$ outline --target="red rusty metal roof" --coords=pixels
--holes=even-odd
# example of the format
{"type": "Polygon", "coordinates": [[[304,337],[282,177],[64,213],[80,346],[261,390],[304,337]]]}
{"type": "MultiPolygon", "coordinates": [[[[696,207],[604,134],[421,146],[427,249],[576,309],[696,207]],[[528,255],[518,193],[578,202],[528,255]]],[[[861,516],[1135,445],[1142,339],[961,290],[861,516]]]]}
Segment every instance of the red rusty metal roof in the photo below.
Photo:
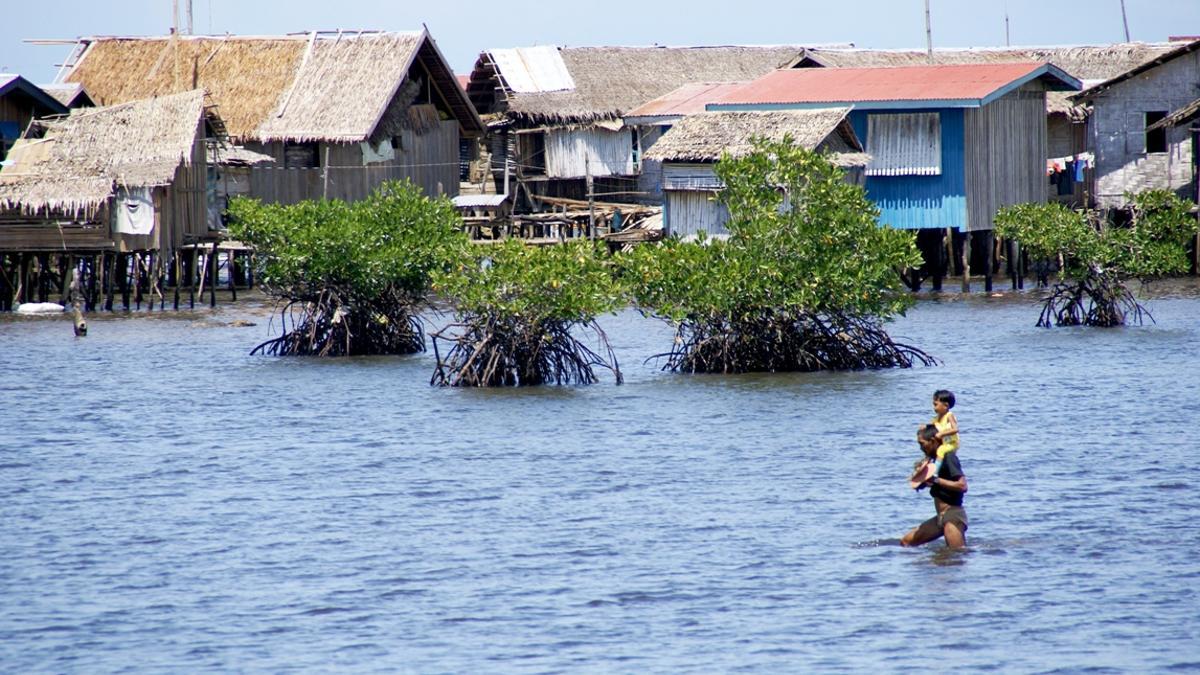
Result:
{"type": "Polygon", "coordinates": [[[713,101],[716,105],[801,104],[906,101],[979,101],[1045,68],[1047,64],[1032,62],[998,63],[867,68],[812,68],[776,70],[713,101]]]}
{"type": "Polygon", "coordinates": [[[725,95],[747,84],[746,82],[729,82],[725,83],[694,83],[686,84],[660,97],[645,103],[625,114],[625,118],[636,117],[665,116],[682,116],[704,112],[706,104],[716,101],[725,95]]]}

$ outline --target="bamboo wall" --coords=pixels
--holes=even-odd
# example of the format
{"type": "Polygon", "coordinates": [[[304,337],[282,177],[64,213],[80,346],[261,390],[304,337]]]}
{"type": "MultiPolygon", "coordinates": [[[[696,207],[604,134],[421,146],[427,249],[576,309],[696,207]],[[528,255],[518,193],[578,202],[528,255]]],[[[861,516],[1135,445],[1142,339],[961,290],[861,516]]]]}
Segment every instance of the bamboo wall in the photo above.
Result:
{"type": "Polygon", "coordinates": [[[587,176],[589,172],[593,177],[604,176],[635,176],[633,165],[633,135],[628,129],[615,131],[599,128],[587,129],[556,129],[547,132],[545,140],[546,166],[546,176],[553,178],[577,178],[587,176]]]}
{"type": "Polygon", "coordinates": [[[964,149],[967,207],[967,231],[992,230],[995,213],[1000,207],[1027,202],[1041,203],[1046,200],[1047,182],[1045,169],[1048,150],[1047,121],[1044,92],[1026,88],[1009,94],[981,108],[966,110],[964,114],[965,145],[964,149]]]}
{"type": "Polygon", "coordinates": [[[290,204],[305,200],[326,198],[352,201],[364,198],[384,181],[410,179],[432,197],[440,193],[451,197],[457,195],[459,182],[459,126],[457,120],[440,121],[437,128],[420,135],[405,129],[398,138],[400,147],[395,149],[395,159],[387,162],[364,165],[362,148],[359,143],[318,143],[320,167],[304,168],[286,168],[283,143],[247,144],[250,149],[272,156],[277,161],[274,165],[256,166],[249,169],[250,182],[249,195],[268,203],[290,204]]]}

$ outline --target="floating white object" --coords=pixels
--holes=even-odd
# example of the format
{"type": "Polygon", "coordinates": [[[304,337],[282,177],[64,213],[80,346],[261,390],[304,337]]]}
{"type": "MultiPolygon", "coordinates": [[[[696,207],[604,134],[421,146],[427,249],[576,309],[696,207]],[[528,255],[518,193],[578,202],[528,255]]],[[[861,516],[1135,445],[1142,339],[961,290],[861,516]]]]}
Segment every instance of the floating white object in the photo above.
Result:
{"type": "Polygon", "coordinates": [[[60,313],[66,310],[62,304],[46,302],[44,303],[22,303],[15,308],[16,313],[23,314],[43,314],[60,313]]]}

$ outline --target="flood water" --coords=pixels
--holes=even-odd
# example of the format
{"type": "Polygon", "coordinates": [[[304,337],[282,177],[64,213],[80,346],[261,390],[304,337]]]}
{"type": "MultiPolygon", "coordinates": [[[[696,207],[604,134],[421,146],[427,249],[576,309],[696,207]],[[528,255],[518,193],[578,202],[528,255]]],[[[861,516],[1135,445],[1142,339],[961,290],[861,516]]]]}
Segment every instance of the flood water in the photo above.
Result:
{"type": "Polygon", "coordinates": [[[1155,285],[1147,297],[1157,324],[1121,329],[1038,329],[1034,295],[926,297],[890,330],[940,358],[941,366],[880,372],[687,377],[660,372],[642,359],[669,346],[669,328],[632,312],[602,318],[626,374],[626,385],[488,391],[431,389],[432,355],[334,360],[284,359],[247,355],[269,332],[267,307],[254,301],[191,312],[92,316],[88,338],[74,339],[68,318],[0,318],[0,377],[4,431],[0,454],[0,670],[5,672],[386,671],[419,672],[779,672],[887,669],[1134,672],[1200,669],[1200,285],[1189,281],[1155,285]],[[896,538],[932,513],[931,498],[906,488],[917,425],[931,417],[930,394],[943,386],[957,392],[970,525],[967,552],[949,553],[941,543],[904,550],[896,538]]]}

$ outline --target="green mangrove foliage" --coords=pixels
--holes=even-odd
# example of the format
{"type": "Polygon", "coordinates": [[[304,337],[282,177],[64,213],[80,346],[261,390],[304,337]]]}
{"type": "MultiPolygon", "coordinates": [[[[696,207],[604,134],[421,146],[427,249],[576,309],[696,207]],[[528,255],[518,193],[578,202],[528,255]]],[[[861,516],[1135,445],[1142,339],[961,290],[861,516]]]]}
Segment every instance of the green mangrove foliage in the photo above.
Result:
{"type": "Polygon", "coordinates": [[[437,365],[430,384],[445,386],[523,386],[572,383],[589,384],[596,381],[595,366],[610,370],[619,384],[622,380],[616,358],[595,317],[618,310],[627,300],[610,268],[603,245],[584,241],[548,247],[530,247],[517,240],[510,240],[483,251],[480,257],[466,262],[452,270],[435,275],[436,290],[456,307],[457,322],[432,335],[437,365]],[[594,334],[599,349],[592,350],[576,336],[581,332],[594,334]]]}
{"type": "Polygon", "coordinates": [[[822,155],[785,141],[777,142],[756,141],[754,152],[739,158],[723,157],[715,170],[726,186],[719,196],[730,212],[728,240],[668,241],[657,247],[643,246],[621,257],[621,268],[639,308],[676,325],[675,345],[666,353],[664,369],[683,372],[813,371],[897,367],[934,363],[934,359],[915,347],[893,341],[882,324],[912,304],[897,272],[921,262],[911,233],[878,226],[878,210],[860,187],[845,182],[842,171],[822,155]]]}
{"type": "Polygon", "coordinates": [[[1188,203],[1164,189],[1127,195],[1132,206],[1132,217],[1128,226],[1117,227],[1104,224],[1095,213],[1071,210],[1059,204],[1021,204],[1001,209],[995,219],[997,235],[1018,241],[1033,259],[1061,260],[1062,265],[1059,278],[1045,300],[1037,325],[1042,327],[1079,325],[1108,327],[1143,323],[1143,316],[1153,319],[1126,284],[1129,279],[1145,279],[1186,272],[1189,267],[1186,244],[1197,233],[1197,223],[1188,203]]]}
{"type": "Polygon", "coordinates": [[[446,198],[430,199],[408,181],[384,183],[366,199],[351,203],[336,200],[303,202],[292,205],[269,205],[245,198],[234,200],[230,207],[232,236],[254,245],[258,278],[266,291],[280,301],[281,335],[256,347],[252,353],[333,356],[416,353],[425,349],[424,331],[417,313],[428,292],[433,273],[452,268],[468,257],[469,243],[460,229],[460,218],[446,198]]]}

